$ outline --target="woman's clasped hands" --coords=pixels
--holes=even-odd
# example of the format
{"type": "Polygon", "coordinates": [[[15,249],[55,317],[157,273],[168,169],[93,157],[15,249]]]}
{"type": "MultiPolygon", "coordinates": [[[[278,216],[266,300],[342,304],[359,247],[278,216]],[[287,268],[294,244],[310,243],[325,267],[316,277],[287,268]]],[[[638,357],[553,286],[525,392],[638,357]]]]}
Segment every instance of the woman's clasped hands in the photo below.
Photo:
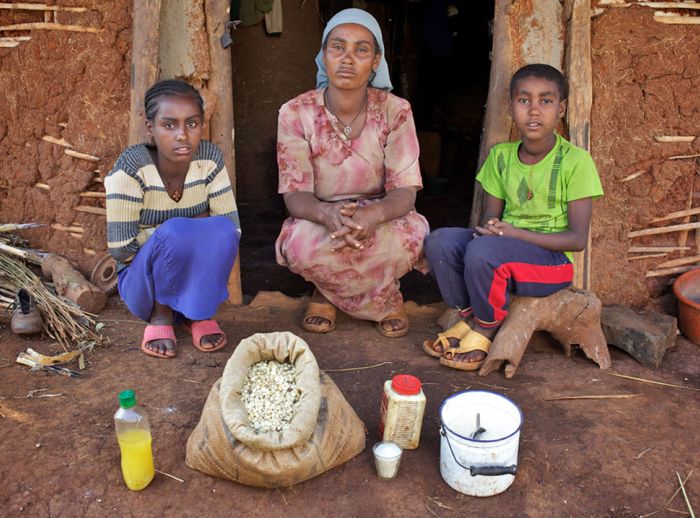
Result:
{"type": "Polygon", "coordinates": [[[337,202],[325,204],[324,211],[324,224],[331,233],[330,237],[332,241],[331,251],[340,251],[347,247],[357,250],[365,248],[362,242],[372,235],[377,225],[382,222],[382,214],[378,204],[374,204],[360,207],[357,202],[337,202]]]}

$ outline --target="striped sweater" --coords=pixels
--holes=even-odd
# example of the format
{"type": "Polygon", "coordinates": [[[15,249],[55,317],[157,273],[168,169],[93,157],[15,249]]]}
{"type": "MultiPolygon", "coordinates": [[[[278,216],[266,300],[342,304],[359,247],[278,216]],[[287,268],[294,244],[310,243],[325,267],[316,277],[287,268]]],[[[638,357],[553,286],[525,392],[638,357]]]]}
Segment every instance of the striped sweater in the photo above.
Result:
{"type": "Polygon", "coordinates": [[[226,216],[235,224],[240,235],[240,222],[235,200],[222,153],[217,146],[207,141],[201,141],[194,155],[187,173],[181,201],[177,202],[171,199],[145,145],[141,144],[127,148],[119,157],[114,166],[105,179],[107,216],[107,241],[110,254],[117,260],[119,269],[129,262],[160,224],[173,217],[194,217],[208,210],[211,216],[226,216]]]}

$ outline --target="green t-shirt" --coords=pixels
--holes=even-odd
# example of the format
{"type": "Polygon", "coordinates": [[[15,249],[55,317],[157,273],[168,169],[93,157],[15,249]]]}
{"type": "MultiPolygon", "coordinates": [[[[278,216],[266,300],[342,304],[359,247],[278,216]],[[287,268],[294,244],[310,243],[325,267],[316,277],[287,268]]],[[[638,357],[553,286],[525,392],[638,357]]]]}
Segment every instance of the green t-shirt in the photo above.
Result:
{"type": "MultiPolygon", "coordinates": [[[[568,227],[568,202],[584,198],[597,198],[604,194],[594,162],[588,152],[575,146],[559,135],[556,135],[556,143],[550,152],[537,164],[529,165],[521,163],[517,152],[521,141],[498,144],[494,146],[476,178],[487,193],[505,202],[502,219],[516,227],[543,233],[553,233],[565,231],[568,227]]],[[[571,261],[573,257],[571,252],[564,252],[571,261]]]]}

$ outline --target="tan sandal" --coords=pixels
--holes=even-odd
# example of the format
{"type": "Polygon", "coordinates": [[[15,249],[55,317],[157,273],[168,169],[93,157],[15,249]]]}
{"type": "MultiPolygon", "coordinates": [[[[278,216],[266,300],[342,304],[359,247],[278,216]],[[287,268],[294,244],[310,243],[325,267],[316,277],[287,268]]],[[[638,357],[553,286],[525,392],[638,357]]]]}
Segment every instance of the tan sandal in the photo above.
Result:
{"type": "Polygon", "coordinates": [[[462,361],[454,360],[455,355],[467,353],[475,351],[481,351],[487,354],[493,341],[476,332],[469,332],[460,340],[459,347],[451,347],[445,351],[439,361],[443,365],[456,369],[470,371],[479,369],[483,363],[484,359],[474,362],[462,361]]]}
{"type": "Polygon", "coordinates": [[[391,314],[385,317],[380,321],[375,323],[375,326],[378,332],[383,336],[391,338],[395,338],[404,336],[408,333],[409,329],[409,322],[406,314],[402,311],[398,311],[391,314]],[[406,325],[402,328],[398,330],[389,330],[383,327],[382,323],[391,320],[399,320],[404,321],[406,325]]]}
{"type": "Polygon", "coordinates": [[[333,331],[336,326],[336,321],[337,312],[335,306],[327,302],[309,302],[301,322],[301,327],[308,331],[316,333],[327,333],[333,331]],[[313,317],[319,317],[329,321],[329,323],[315,324],[308,323],[308,319],[313,317]]]}
{"type": "Polygon", "coordinates": [[[430,356],[438,358],[442,357],[444,352],[450,348],[449,338],[453,338],[461,341],[471,330],[470,326],[465,321],[460,321],[443,332],[437,334],[438,338],[434,340],[425,340],[422,345],[424,351],[430,356]],[[438,345],[442,345],[442,351],[440,352],[436,351],[434,347],[438,345]]]}

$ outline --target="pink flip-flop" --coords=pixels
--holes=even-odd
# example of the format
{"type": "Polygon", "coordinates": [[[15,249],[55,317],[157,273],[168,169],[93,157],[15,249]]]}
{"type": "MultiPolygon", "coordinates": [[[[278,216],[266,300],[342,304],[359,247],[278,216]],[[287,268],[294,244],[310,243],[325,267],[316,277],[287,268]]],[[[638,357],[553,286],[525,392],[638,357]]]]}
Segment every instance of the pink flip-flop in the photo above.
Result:
{"type": "Polygon", "coordinates": [[[151,341],[162,339],[169,339],[173,341],[175,345],[175,352],[177,349],[177,342],[174,331],[173,326],[169,325],[152,325],[148,324],[145,329],[141,345],[141,350],[146,354],[157,358],[170,359],[174,358],[176,356],[168,356],[148,349],[146,346],[151,341]]]}
{"type": "Polygon", "coordinates": [[[193,344],[197,349],[203,352],[213,352],[221,349],[227,345],[226,335],[215,320],[204,320],[200,321],[192,321],[189,325],[185,325],[185,329],[192,334],[193,344]],[[204,348],[201,344],[201,339],[205,336],[219,334],[224,336],[223,342],[219,345],[213,348],[204,348]]]}

